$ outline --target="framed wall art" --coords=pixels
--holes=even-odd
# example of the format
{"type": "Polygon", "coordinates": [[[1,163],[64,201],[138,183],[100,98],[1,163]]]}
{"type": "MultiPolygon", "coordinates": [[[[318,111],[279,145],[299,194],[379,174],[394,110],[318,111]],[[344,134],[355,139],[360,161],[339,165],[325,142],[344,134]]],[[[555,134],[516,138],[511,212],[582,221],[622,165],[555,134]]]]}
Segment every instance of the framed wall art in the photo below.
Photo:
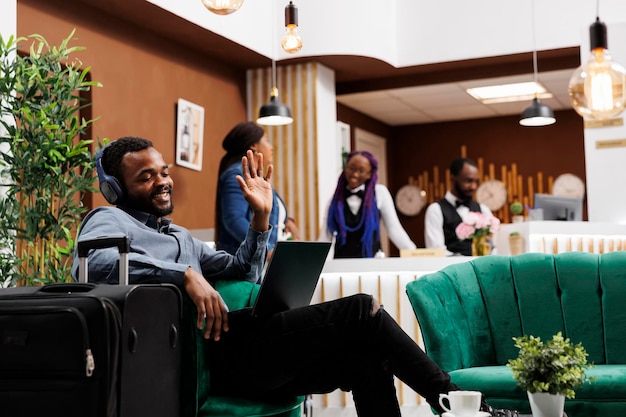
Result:
{"type": "Polygon", "coordinates": [[[203,139],[204,109],[203,107],[183,99],[178,99],[177,112],[176,162],[176,164],[185,167],[199,171],[203,170],[202,169],[203,139]]]}

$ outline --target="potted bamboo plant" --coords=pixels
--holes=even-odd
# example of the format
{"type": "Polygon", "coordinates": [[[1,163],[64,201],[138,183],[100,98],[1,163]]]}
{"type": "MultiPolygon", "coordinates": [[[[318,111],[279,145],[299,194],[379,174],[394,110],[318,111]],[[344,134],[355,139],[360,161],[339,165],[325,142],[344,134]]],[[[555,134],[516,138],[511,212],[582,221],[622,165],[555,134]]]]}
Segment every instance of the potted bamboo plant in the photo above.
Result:
{"type": "Polygon", "coordinates": [[[85,98],[86,91],[101,84],[88,79],[89,68],[70,56],[84,48],[70,45],[74,31],[57,46],[51,46],[42,36],[34,35],[24,38],[0,39],[0,177],[2,181],[2,193],[0,200],[0,285],[38,285],[69,280],[76,229],[86,208],[81,201],[86,192],[95,190],[93,186],[94,159],[89,148],[91,140],[84,138],[88,128],[93,121],[80,117],[91,104],[85,98]]]}
{"type": "Polygon", "coordinates": [[[544,343],[539,337],[526,335],[521,337],[514,338],[515,345],[519,350],[519,356],[515,359],[509,360],[508,364],[519,386],[527,391],[533,417],[563,417],[565,398],[575,398],[575,389],[585,382],[593,379],[586,376],[586,369],[593,365],[587,363],[587,353],[582,344],[574,344],[560,332],[544,343]]]}

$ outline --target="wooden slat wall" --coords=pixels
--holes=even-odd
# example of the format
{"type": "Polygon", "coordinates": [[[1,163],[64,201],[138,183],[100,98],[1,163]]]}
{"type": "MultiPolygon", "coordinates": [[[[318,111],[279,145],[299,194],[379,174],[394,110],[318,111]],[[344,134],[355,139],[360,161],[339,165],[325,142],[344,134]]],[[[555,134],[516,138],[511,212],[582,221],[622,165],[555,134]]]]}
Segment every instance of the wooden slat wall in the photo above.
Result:
{"type": "MultiPolygon", "coordinates": [[[[475,160],[478,166],[479,176],[481,182],[493,179],[501,180],[507,187],[507,203],[500,209],[492,213],[504,223],[511,223],[510,204],[517,200],[527,207],[534,207],[534,193],[551,193],[554,179],[551,175],[544,179],[543,173],[539,171],[533,176],[524,176],[517,173],[518,166],[516,162],[509,165],[502,165],[498,171],[493,163],[486,163],[483,157],[479,157],[475,160]]],[[[446,192],[450,187],[450,173],[448,168],[441,172],[439,166],[433,166],[432,172],[424,171],[414,177],[409,177],[408,182],[417,184],[421,188],[426,191],[429,204],[443,198],[446,192]]],[[[460,155],[467,158],[467,147],[462,145],[460,155]]]]}
{"type": "MultiPolygon", "coordinates": [[[[290,107],[294,121],[291,125],[272,127],[264,127],[270,141],[274,148],[274,174],[273,185],[285,202],[289,215],[295,218],[304,239],[315,240],[320,229],[317,210],[319,198],[317,188],[318,179],[316,171],[318,146],[317,142],[316,87],[318,68],[316,63],[298,64],[300,65],[277,66],[277,86],[279,90],[279,99],[290,107]]],[[[247,72],[248,95],[248,118],[255,121],[259,108],[269,100],[272,82],[271,67],[252,70],[247,72]]]]}

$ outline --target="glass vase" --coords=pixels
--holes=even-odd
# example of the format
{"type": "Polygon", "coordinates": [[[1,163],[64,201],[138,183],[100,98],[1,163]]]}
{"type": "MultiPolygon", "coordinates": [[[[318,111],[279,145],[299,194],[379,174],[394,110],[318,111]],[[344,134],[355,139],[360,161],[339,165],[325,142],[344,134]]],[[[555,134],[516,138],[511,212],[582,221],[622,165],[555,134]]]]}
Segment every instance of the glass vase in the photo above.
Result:
{"type": "Polygon", "coordinates": [[[485,236],[476,237],[472,238],[472,256],[483,256],[490,255],[492,250],[492,246],[489,238],[486,234],[485,236]]]}

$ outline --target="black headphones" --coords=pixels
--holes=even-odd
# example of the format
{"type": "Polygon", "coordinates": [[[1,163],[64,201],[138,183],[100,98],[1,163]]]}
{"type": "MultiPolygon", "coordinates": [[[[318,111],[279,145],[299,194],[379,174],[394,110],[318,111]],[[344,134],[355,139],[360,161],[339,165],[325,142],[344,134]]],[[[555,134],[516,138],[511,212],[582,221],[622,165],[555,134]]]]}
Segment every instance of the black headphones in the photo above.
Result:
{"type": "Polygon", "coordinates": [[[99,187],[102,194],[109,203],[115,205],[122,203],[125,197],[125,194],[118,180],[113,176],[107,174],[102,167],[102,158],[104,150],[111,144],[108,144],[102,147],[96,156],[96,168],[99,181],[99,187]]]}

